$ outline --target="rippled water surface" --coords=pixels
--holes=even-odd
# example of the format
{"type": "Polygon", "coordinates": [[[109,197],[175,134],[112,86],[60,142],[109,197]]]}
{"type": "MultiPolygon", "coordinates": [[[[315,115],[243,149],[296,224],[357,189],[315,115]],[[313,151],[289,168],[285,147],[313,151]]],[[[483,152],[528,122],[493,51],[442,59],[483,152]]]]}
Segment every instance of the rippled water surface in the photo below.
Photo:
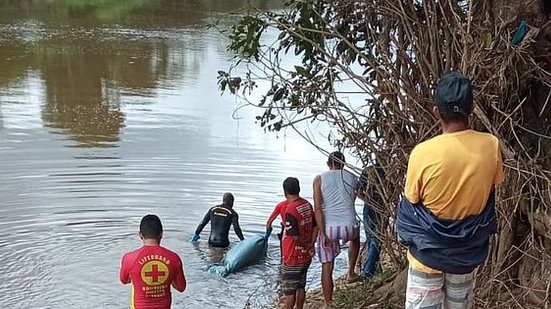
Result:
{"type": "MultiPolygon", "coordinates": [[[[234,17],[231,13],[243,7],[247,1],[181,0],[108,0],[0,1],[0,258],[0,308],[124,308],[129,306],[130,288],[118,282],[119,262],[124,253],[140,245],[137,233],[140,218],[147,213],[159,214],[165,227],[163,244],[182,255],[189,284],[185,293],[174,295],[175,308],[242,308],[248,299],[255,308],[269,304],[273,299],[277,264],[279,260],[276,238],[271,239],[268,259],[265,263],[223,278],[205,273],[201,268],[211,263],[214,257],[204,242],[195,247],[187,241],[206,210],[218,202],[225,191],[233,192],[245,237],[263,232],[265,220],[274,205],[282,198],[281,181],[292,174],[301,180],[303,196],[311,198],[311,178],[325,168],[323,156],[292,133],[266,134],[254,122],[257,110],[241,109],[234,113],[239,104],[234,98],[219,95],[216,84],[216,70],[228,68],[231,55],[226,52],[226,41],[218,31],[205,25],[218,20],[220,28],[229,25],[234,17]]],[[[252,1],[259,7],[277,9],[279,1],[252,1]]],[[[313,286],[319,279],[319,264],[313,264],[311,274],[313,286]]]]}

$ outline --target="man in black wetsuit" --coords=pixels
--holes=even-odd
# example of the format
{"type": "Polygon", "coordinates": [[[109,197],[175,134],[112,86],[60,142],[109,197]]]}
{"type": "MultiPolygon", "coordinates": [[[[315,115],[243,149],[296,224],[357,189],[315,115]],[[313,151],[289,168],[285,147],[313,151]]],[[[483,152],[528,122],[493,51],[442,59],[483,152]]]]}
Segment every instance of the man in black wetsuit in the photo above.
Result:
{"type": "Polygon", "coordinates": [[[197,228],[191,242],[197,241],[200,237],[199,236],[203,229],[210,220],[211,224],[211,229],[209,239],[209,245],[213,247],[219,247],[224,248],[229,246],[229,240],[228,236],[230,227],[232,224],[236,234],[240,240],[244,239],[238,220],[238,214],[233,210],[234,196],[230,193],[224,193],[223,198],[223,204],[210,208],[209,210],[197,228]]]}

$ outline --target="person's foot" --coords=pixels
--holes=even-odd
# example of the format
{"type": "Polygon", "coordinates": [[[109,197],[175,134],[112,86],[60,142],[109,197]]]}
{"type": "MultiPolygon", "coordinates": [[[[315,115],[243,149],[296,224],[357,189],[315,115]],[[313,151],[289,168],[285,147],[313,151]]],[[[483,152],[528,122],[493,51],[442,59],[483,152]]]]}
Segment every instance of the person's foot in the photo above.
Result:
{"type": "Polygon", "coordinates": [[[359,276],[355,274],[352,276],[348,276],[346,281],[348,284],[357,282],[363,279],[359,276]]]}
{"type": "Polygon", "coordinates": [[[323,309],[331,309],[333,308],[331,304],[326,302],[325,302],[322,308],[323,309]]]}
{"type": "Polygon", "coordinates": [[[373,274],[363,274],[362,273],[361,278],[363,281],[367,281],[371,279],[373,276],[373,274]]]}

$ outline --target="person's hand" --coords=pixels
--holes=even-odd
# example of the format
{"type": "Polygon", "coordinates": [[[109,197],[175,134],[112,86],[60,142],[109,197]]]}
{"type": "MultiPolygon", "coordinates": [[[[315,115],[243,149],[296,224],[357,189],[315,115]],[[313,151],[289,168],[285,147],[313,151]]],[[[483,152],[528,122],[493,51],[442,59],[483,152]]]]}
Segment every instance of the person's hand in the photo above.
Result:
{"type": "Polygon", "coordinates": [[[320,242],[321,240],[321,245],[325,248],[331,248],[331,241],[327,236],[325,233],[321,233],[320,242]]]}
{"type": "Polygon", "coordinates": [[[200,238],[201,237],[197,234],[194,234],[191,239],[190,241],[193,242],[195,242],[199,240],[200,238]]]}
{"type": "Polygon", "coordinates": [[[314,257],[315,255],[315,245],[314,244],[310,245],[307,249],[308,253],[310,256],[310,257],[314,257]]]}
{"type": "Polygon", "coordinates": [[[268,239],[270,236],[273,229],[271,228],[273,227],[268,227],[266,230],[264,237],[266,239],[268,239]]]}
{"type": "Polygon", "coordinates": [[[357,197],[361,200],[365,202],[367,202],[367,197],[366,199],[365,191],[362,189],[357,189],[355,192],[357,197]]]}

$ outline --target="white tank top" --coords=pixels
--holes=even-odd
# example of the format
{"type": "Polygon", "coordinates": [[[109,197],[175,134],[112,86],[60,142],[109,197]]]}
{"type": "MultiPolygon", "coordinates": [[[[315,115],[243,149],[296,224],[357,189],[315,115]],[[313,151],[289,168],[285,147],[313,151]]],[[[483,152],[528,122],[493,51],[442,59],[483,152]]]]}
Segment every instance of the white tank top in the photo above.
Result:
{"type": "Polygon", "coordinates": [[[323,200],[322,207],[326,226],[336,226],[357,225],[356,213],[354,205],[356,195],[355,193],[358,183],[357,177],[348,171],[346,170],[329,170],[321,174],[321,192],[323,200]]]}

